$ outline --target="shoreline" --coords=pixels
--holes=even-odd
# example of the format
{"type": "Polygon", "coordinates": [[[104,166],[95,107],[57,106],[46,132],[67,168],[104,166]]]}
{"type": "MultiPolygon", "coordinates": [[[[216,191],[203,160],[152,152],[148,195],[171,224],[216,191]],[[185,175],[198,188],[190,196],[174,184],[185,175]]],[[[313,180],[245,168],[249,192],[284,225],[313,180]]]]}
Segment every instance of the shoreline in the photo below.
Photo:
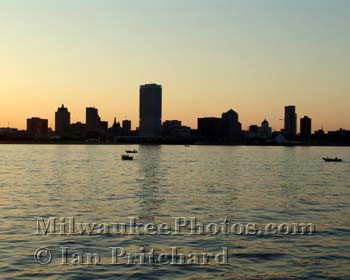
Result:
{"type": "Polygon", "coordinates": [[[234,143],[193,143],[189,144],[185,143],[150,143],[146,142],[134,143],[131,142],[127,143],[96,143],[74,142],[41,142],[37,141],[32,142],[28,141],[26,142],[14,141],[0,141],[0,145],[61,145],[94,146],[119,146],[123,145],[130,146],[134,145],[153,146],[159,146],[163,145],[172,146],[188,146],[186,145],[193,146],[242,146],[251,147],[249,146],[256,147],[287,147],[291,148],[296,147],[350,147],[350,143],[348,144],[294,144],[290,145],[290,144],[286,145],[270,144],[256,144],[234,143]]]}

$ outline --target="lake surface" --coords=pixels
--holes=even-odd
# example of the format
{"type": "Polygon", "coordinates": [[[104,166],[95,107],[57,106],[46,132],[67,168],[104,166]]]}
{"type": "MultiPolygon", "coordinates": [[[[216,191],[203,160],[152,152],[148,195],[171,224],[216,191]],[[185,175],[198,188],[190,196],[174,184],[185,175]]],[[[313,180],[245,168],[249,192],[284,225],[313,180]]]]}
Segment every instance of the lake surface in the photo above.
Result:
{"type": "Polygon", "coordinates": [[[350,279],[350,148],[340,147],[274,147],[214,146],[118,146],[0,145],[0,279],[7,279],[224,279],[350,279]],[[196,217],[200,223],[220,223],[225,218],[236,223],[256,223],[263,225],[270,223],[313,223],[317,230],[316,235],[286,235],[278,234],[273,236],[231,235],[131,235],[53,236],[35,235],[37,224],[34,217],[73,217],[80,222],[103,223],[128,222],[128,217],[136,217],[140,222],[166,223],[173,224],[173,217],[196,217]],[[151,248],[161,251],[168,251],[170,246],[176,246],[183,252],[219,252],[222,247],[228,247],[229,263],[224,265],[165,265],[157,264],[135,265],[61,265],[61,247],[69,247],[72,252],[99,252],[104,262],[110,255],[109,247],[122,247],[131,252],[137,251],[140,247],[151,248]],[[38,248],[49,248],[52,252],[52,263],[40,266],[32,256],[38,248]],[[133,161],[121,161],[120,156],[125,150],[136,148],[139,152],[133,161]],[[343,157],[344,163],[325,163],[320,159],[325,156],[343,157]]]}

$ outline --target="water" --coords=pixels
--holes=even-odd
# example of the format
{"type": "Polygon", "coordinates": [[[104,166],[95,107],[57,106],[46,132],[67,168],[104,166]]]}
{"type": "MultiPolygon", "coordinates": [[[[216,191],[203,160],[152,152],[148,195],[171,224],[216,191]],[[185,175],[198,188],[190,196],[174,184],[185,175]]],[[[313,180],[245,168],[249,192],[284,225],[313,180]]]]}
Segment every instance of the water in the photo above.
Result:
{"type": "Polygon", "coordinates": [[[101,146],[0,145],[0,198],[0,279],[116,279],[255,279],[350,279],[350,148],[300,147],[258,147],[182,146],[101,146]],[[168,223],[174,225],[173,217],[195,217],[202,223],[221,223],[225,217],[230,221],[263,225],[270,223],[314,223],[317,235],[285,236],[280,234],[275,236],[201,235],[190,236],[142,235],[45,236],[36,234],[36,216],[47,217],[73,217],[80,222],[103,223],[127,222],[129,217],[136,217],[140,222],[168,223]],[[170,246],[180,247],[181,252],[218,252],[223,247],[228,247],[229,265],[162,265],[158,264],[136,265],[108,265],[111,247],[122,247],[129,252],[136,252],[142,246],[168,252],[170,246]],[[61,247],[67,246],[71,252],[98,252],[102,257],[103,264],[95,266],[79,265],[61,265],[61,247]],[[52,250],[52,262],[45,266],[36,263],[33,256],[35,250],[42,247],[52,250]],[[133,161],[121,161],[120,156],[126,148],[140,150],[133,161]],[[344,163],[324,163],[320,158],[324,156],[336,156],[344,158],[344,163]]]}

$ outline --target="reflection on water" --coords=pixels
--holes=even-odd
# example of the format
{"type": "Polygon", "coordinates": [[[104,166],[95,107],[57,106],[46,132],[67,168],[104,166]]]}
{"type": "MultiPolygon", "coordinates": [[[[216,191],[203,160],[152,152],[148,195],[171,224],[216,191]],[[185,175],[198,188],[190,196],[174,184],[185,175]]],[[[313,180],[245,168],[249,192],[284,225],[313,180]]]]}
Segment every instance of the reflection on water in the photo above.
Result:
{"type": "Polygon", "coordinates": [[[146,222],[154,217],[158,214],[158,210],[163,200],[159,193],[159,188],[162,183],[166,178],[166,173],[164,169],[160,168],[160,162],[161,150],[162,146],[142,146],[139,148],[139,152],[142,156],[137,159],[137,163],[139,169],[137,173],[140,175],[138,182],[140,185],[140,192],[134,194],[138,199],[141,208],[143,213],[141,221],[146,222]]]}
{"type": "Polygon", "coordinates": [[[187,148],[180,146],[143,146],[127,147],[139,151],[134,161],[126,162],[119,160],[125,146],[61,146],[1,145],[0,150],[1,155],[0,186],[0,218],[2,223],[0,230],[0,278],[47,279],[91,279],[95,278],[154,279],[187,279],[212,278],[225,279],[240,278],[279,279],[294,278],[345,279],[350,277],[350,171],[350,148],[322,148],[244,147],[194,146],[187,148]],[[82,222],[94,222],[98,223],[127,222],[128,217],[138,217],[141,222],[173,223],[172,217],[196,217],[201,223],[220,222],[226,217],[230,221],[246,223],[253,222],[261,224],[302,222],[316,224],[317,236],[276,236],[268,237],[225,235],[211,236],[115,236],[35,236],[35,216],[73,217],[82,222]],[[60,266],[60,246],[69,246],[76,250],[101,253],[107,257],[108,247],[119,246],[136,252],[141,245],[165,252],[170,245],[180,247],[184,252],[217,251],[222,247],[229,247],[229,266],[165,266],[157,265],[135,266],[60,266]],[[46,267],[34,263],[33,254],[38,247],[52,248],[54,260],[46,267]],[[344,163],[323,163],[321,156],[342,156],[344,163]]]}

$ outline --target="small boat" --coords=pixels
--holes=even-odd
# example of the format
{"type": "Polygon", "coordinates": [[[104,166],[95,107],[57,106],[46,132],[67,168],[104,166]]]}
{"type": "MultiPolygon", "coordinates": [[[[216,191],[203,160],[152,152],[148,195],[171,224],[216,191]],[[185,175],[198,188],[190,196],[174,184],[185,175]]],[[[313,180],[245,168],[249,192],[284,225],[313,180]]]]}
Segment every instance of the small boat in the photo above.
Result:
{"type": "Polygon", "coordinates": [[[335,157],[337,158],[330,158],[326,157],[328,158],[323,158],[324,161],[329,162],[342,162],[342,159],[335,157]]]}
{"type": "Polygon", "coordinates": [[[121,158],[123,160],[133,160],[133,157],[129,155],[122,155],[121,158]]]}
{"type": "Polygon", "coordinates": [[[134,149],[135,150],[126,150],[126,153],[130,154],[131,153],[138,153],[138,151],[134,149]]]}

